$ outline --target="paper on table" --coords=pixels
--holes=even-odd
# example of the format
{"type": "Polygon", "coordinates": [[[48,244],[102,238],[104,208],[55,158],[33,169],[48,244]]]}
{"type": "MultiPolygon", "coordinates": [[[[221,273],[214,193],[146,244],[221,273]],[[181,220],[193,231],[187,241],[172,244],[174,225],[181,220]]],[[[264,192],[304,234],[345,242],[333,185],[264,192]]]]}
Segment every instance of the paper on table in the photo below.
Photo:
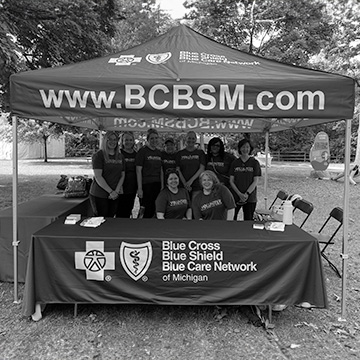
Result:
{"type": "Polygon", "coordinates": [[[265,224],[265,228],[268,230],[273,231],[284,231],[285,227],[285,224],[281,222],[269,222],[265,224]]]}
{"type": "Polygon", "coordinates": [[[101,225],[105,220],[104,217],[93,217],[83,220],[80,224],[81,226],[88,227],[97,227],[101,225]]]}

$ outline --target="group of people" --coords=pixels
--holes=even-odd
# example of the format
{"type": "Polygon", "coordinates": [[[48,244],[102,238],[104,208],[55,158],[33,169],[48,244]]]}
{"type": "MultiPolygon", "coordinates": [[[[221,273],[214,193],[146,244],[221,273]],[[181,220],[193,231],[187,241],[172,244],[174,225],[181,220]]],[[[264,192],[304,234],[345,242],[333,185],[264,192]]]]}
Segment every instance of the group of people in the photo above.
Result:
{"type": "Polygon", "coordinates": [[[103,138],[101,149],[92,156],[94,179],[90,189],[90,195],[96,216],[130,218],[132,213],[136,196],[138,196],[144,218],[172,219],[219,220],[236,220],[242,207],[244,220],[252,220],[257,202],[257,186],[261,173],[260,163],[252,156],[253,147],[247,138],[238,142],[238,158],[225,151],[223,140],[218,137],[212,138],[209,142],[206,153],[197,147],[197,134],[191,130],[186,134],[185,149],[176,151],[176,146],[173,138],[166,138],[163,152],[158,149],[159,135],[156,129],[149,129],[147,133],[146,144],[136,152],[134,135],[130,132],[124,132],[120,137],[116,132],[108,131],[103,138]]]}

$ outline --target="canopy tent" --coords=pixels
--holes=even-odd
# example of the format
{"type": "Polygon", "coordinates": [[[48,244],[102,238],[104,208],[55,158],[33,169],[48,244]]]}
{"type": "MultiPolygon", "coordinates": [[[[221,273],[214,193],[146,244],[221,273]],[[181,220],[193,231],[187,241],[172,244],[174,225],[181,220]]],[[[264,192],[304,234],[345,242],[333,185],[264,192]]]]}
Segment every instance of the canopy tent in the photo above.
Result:
{"type": "MultiPolygon", "coordinates": [[[[113,129],[122,130],[137,126],[144,128],[153,127],[172,130],[178,126],[183,130],[200,129],[210,132],[220,132],[222,126],[226,131],[259,132],[279,131],[288,128],[307,126],[354,117],[355,79],[339,75],[285,64],[239,51],[213,41],[184,25],[179,25],[163,35],[143,44],[115,54],[75,64],[14,74],[10,79],[10,97],[14,128],[14,154],[16,154],[16,116],[32,118],[104,130],[113,129]]],[[[343,287],[343,299],[345,299],[347,255],[348,205],[348,182],[345,180],[344,203],[343,287]]],[[[13,197],[14,215],[14,273],[16,268],[17,230],[17,163],[14,155],[14,193],[13,197]]],[[[349,168],[349,143],[350,131],[346,131],[347,143],[345,170],[349,168]]],[[[341,312],[345,314],[345,300],[341,312]]]]}

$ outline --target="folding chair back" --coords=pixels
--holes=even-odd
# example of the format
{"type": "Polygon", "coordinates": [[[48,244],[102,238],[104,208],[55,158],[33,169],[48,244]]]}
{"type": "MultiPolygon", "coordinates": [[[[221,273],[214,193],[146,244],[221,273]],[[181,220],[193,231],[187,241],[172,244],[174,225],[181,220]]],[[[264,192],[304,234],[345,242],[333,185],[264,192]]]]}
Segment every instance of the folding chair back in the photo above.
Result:
{"type": "Polygon", "coordinates": [[[288,197],[289,196],[285,191],[281,190],[279,190],[276,196],[271,204],[269,208],[270,211],[276,202],[277,200],[278,199],[279,199],[283,201],[285,201],[288,197]]]}
{"type": "Polygon", "coordinates": [[[301,224],[299,227],[300,227],[301,229],[308,219],[314,208],[313,204],[310,202],[306,200],[302,199],[296,199],[293,203],[294,208],[293,210],[293,214],[298,210],[305,214],[307,214],[306,215],[301,224]]]}
{"type": "Polygon", "coordinates": [[[254,220],[259,221],[263,221],[268,220],[269,217],[271,213],[271,211],[275,204],[278,199],[282,200],[280,201],[285,201],[288,197],[289,196],[285,191],[281,190],[279,190],[276,196],[271,204],[268,209],[256,209],[254,215],[254,220]]]}
{"type": "Polygon", "coordinates": [[[321,250],[321,254],[324,259],[328,262],[330,267],[334,270],[337,275],[341,278],[341,276],[340,272],[334,264],[330,261],[328,257],[324,252],[327,248],[330,245],[334,244],[334,243],[333,239],[340,229],[343,223],[343,211],[340,207],[337,207],[333,208],[328,217],[318,232],[318,236],[317,237],[320,244],[324,244],[323,248],[321,250]],[[333,235],[327,236],[323,236],[322,232],[331,219],[335,220],[339,223],[332,234],[333,235]]]}

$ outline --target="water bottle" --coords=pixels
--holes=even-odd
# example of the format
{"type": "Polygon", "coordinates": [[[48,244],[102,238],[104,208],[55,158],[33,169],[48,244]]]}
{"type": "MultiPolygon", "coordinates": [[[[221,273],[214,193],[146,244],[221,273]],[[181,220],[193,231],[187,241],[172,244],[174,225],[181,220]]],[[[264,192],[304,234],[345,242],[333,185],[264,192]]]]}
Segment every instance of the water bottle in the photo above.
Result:
{"type": "Polygon", "coordinates": [[[292,203],[290,200],[286,200],[284,203],[283,212],[283,223],[286,225],[291,225],[293,221],[293,208],[292,203]]]}

